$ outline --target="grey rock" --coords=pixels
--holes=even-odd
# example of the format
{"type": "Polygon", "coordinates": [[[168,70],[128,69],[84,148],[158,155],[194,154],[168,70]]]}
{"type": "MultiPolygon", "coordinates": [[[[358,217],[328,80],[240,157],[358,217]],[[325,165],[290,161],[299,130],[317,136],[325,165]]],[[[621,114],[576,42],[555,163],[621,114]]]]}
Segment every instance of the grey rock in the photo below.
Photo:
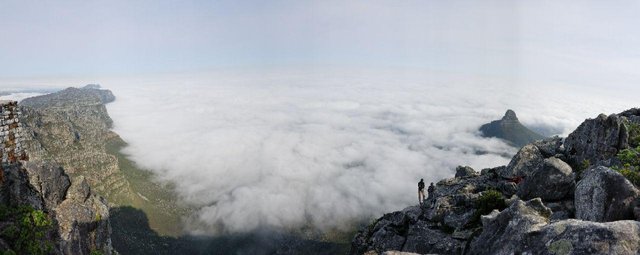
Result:
{"type": "Polygon", "coordinates": [[[601,113],[597,118],[585,120],[579,127],[566,138],[564,144],[567,155],[572,165],[579,165],[584,161],[588,161],[593,165],[597,165],[598,162],[608,159],[616,155],[619,150],[627,148],[628,132],[623,122],[623,117],[614,114],[607,116],[601,113]]]}
{"type": "Polygon", "coordinates": [[[640,191],[623,176],[619,173],[606,167],[600,166],[588,169],[583,173],[582,178],[577,184],[575,192],[575,196],[576,218],[579,219],[600,222],[635,219],[634,213],[635,201],[640,195],[640,191]]]}
{"type": "Polygon", "coordinates": [[[517,200],[506,209],[501,212],[495,210],[490,214],[482,217],[483,232],[472,242],[469,254],[517,254],[525,240],[527,233],[538,230],[549,223],[549,219],[552,213],[550,209],[544,206],[541,199],[538,198],[525,202],[521,200],[517,200]]]}
{"type": "Polygon", "coordinates": [[[505,169],[499,170],[498,174],[503,178],[526,177],[541,167],[543,162],[544,158],[538,147],[532,144],[528,144],[520,149],[516,155],[512,159],[505,169]]]}
{"type": "Polygon", "coordinates": [[[30,206],[37,210],[41,210],[45,209],[45,203],[43,202],[41,194],[29,184],[29,177],[26,171],[23,171],[19,164],[15,165],[6,166],[0,170],[3,171],[3,175],[4,181],[0,182],[0,203],[6,206],[12,207],[23,206],[30,206]]]}
{"type": "Polygon", "coordinates": [[[517,195],[522,199],[526,200],[539,197],[545,201],[556,201],[568,197],[572,197],[575,186],[575,175],[568,164],[557,158],[551,157],[544,160],[541,168],[537,169],[528,177],[523,180],[518,189],[517,195]]]}
{"type": "Polygon", "coordinates": [[[563,147],[563,139],[557,136],[553,136],[555,137],[552,137],[541,140],[536,141],[532,143],[535,147],[536,146],[544,157],[549,157],[554,156],[558,154],[562,154],[564,152],[563,147]]]}
{"type": "Polygon", "coordinates": [[[552,202],[545,203],[545,206],[549,207],[552,211],[551,221],[554,222],[571,218],[574,218],[575,212],[575,208],[573,198],[565,200],[562,201],[552,202]]]}
{"type": "Polygon", "coordinates": [[[432,229],[426,222],[420,221],[410,226],[408,232],[405,244],[401,251],[412,252],[423,254],[431,253],[436,254],[458,254],[462,252],[463,242],[454,238],[438,229],[432,229]]]}
{"type": "Polygon", "coordinates": [[[97,250],[101,251],[106,254],[113,253],[111,241],[111,228],[109,222],[109,207],[104,199],[92,193],[83,177],[73,181],[71,186],[68,190],[67,198],[59,206],[55,208],[56,218],[59,224],[59,233],[62,240],[60,245],[63,253],[68,254],[88,254],[92,251],[97,250]]]}
{"type": "Polygon", "coordinates": [[[69,177],[64,172],[62,168],[53,164],[42,162],[27,162],[24,166],[28,174],[30,183],[42,196],[47,208],[52,209],[54,208],[64,200],[68,189],[71,183],[69,177]]]}
{"type": "Polygon", "coordinates": [[[528,233],[522,246],[515,250],[521,250],[523,254],[630,254],[637,254],[640,249],[640,222],[634,221],[620,221],[604,223],[600,223],[570,219],[563,221],[553,223],[542,228],[537,231],[528,233]]]}
{"type": "Polygon", "coordinates": [[[456,172],[455,177],[464,177],[473,176],[477,176],[478,174],[474,169],[468,166],[459,166],[456,168],[456,172]]]}

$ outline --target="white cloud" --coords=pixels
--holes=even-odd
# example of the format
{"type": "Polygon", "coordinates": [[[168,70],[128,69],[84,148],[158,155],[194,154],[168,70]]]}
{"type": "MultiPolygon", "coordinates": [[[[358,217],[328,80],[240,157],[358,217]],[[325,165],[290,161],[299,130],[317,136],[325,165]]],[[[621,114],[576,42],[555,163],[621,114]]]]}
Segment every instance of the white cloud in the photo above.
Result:
{"type": "Polygon", "coordinates": [[[131,145],[124,150],[140,165],[157,173],[160,179],[175,182],[180,196],[186,202],[197,206],[197,231],[249,231],[259,227],[284,227],[310,223],[320,228],[340,226],[346,221],[382,214],[417,202],[416,183],[421,177],[429,182],[452,176],[456,165],[469,165],[478,169],[506,164],[509,160],[498,155],[515,153],[514,149],[497,140],[479,138],[475,132],[479,125],[502,116],[506,108],[513,108],[526,124],[561,130],[565,135],[577,126],[584,118],[596,116],[599,112],[616,112],[632,106],[633,101],[626,95],[610,95],[596,88],[578,89],[564,85],[513,86],[508,82],[477,77],[453,78],[440,74],[413,72],[322,71],[317,70],[305,72],[276,71],[228,73],[116,81],[103,84],[113,90],[118,99],[107,107],[115,122],[115,130],[131,145]],[[491,152],[483,155],[475,155],[478,150],[491,152]]]}

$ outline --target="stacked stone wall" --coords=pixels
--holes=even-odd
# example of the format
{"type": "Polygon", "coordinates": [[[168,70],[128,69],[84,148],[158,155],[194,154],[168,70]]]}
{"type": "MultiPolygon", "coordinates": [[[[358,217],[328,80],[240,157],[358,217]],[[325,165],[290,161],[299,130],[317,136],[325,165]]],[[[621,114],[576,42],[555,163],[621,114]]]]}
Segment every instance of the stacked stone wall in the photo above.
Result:
{"type": "Polygon", "coordinates": [[[22,125],[19,120],[19,116],[21,115],[18,105],[16,101],[0,101],[0,180],[2,180],[4,168],[21,160],[28,160],[27,155],[23,147],[24,138],[22,125]]]}

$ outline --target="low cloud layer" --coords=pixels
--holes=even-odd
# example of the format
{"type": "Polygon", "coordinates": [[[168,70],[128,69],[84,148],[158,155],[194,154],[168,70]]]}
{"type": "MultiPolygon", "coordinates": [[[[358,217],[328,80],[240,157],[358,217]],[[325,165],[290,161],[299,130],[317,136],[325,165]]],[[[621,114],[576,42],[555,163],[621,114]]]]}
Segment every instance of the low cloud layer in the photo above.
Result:
{"type": "Polygon", "coordinates": [[[157,173],[160,180],[176,182],[178,194],[185,202],[197,207],[193,232],[210,233],[221,231],[241,232],[263,227],[292,227],[309,224],[319,228],[338,227],[346,222],[369,217],[417,203],[416,182],[423,177],[428,183],[452,176],[457,165],[469,165],[478,169],[506,164],[515,150],[499,140],[480,138],[475,130],[482,124],[501,117],[506,109],[514,109],[525,124],[565,136],[583,120],[603,112],[610,113],[633,107],[631,92],[617,93],[605,90],[557,85],[514,86],[511,82],[474,77],[456,78],[415,72],[264,72],[260,73],[221,73],[196,76],[169,77],[112,82],[104,85],[114,91],[118,99],[107,107],[115,122],[115,130],[131,145],[124,150],[138,164],[157,173]]]}

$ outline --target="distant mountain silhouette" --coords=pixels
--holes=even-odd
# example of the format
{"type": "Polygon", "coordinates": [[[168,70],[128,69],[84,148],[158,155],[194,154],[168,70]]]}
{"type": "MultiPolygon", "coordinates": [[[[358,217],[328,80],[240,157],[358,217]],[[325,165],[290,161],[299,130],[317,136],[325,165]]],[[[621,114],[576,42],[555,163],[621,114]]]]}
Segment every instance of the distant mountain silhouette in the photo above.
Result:
{"type": "Polygon", "coordinates": [[[503,139],[509,142],[514,146],[521,147],[531,142],[545,138],[545,137],[529,129],[520,123],[514,111],[512,110],[507,110],[503,118],[481,126],[480,129],[484,137],[494,137],[503,139]]]}

